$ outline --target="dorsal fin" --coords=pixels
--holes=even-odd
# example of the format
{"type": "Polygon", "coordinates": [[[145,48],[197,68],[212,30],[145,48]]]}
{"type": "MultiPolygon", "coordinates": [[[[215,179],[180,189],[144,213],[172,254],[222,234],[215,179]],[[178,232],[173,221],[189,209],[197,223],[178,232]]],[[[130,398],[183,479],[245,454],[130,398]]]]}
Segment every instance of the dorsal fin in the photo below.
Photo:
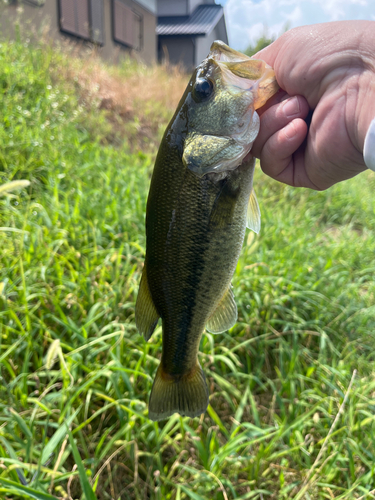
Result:
{"type": "Polygon", "coordinates": [[[237,319],[237,308],[231,286],[229,286],[215,310],[211,315],[206,325],[206,330],[211,333],[216,334],[221,333],[231,328],[236,323],[237,319]]]}
{"type": "Polygon", "coordinates": [[[261,216],[259,207],[257,199],[255,193],[254,189],[252,189],[249,199],[248,203],[247,212],[247,219],[246,226],[253,231],[258,234],[260,230],[261,224],[261,216]]]}
{"type": "Polygon", "coordinates": [[[139,331],[144,337],[147,342],[152,334],[160,317],[154,305],[149,288],[147,279],[146,264],[143,270],[138,294],[135,309],[135,317],[136,325],[139,331]]]}

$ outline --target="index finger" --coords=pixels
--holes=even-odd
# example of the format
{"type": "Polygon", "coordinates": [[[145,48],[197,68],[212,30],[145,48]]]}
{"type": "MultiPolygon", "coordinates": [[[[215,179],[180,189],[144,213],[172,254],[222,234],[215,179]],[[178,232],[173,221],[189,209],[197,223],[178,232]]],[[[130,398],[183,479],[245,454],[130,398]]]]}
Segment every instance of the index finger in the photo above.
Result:
{"type": "Polygon", "coordinates": [[[278,92],[271,97],[262,107],[257,109],[257,112],[259,116],[260,116],[271,107],[281,102],[289,97],[289,96],[285,91],[280,88],[278,92]]]}

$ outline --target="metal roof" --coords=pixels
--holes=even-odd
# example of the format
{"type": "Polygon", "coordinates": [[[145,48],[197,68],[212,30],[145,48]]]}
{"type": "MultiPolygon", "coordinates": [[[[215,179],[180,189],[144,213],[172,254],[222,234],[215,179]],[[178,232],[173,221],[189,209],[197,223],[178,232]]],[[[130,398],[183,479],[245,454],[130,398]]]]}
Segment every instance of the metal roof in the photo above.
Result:
{"type": "Polygon", "coordinates": [[[221,5],[211,4],[198,6],[190,16],[181,16],[159,17],[156,32],[159,35],[207,35],[214,29],[223,14],[223,9],[221,5]]]}

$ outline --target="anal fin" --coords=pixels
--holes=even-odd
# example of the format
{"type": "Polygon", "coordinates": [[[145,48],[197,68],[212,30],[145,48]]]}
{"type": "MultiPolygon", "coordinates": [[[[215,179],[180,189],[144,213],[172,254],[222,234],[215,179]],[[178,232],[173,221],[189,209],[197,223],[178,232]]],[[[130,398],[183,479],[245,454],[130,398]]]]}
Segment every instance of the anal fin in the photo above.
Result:
{"type": "Polygon", "coordinates": [[[211,315],[206,325],[206,330],[211,333],[216,334],[221,333],[231,328],[236,323],[237,319],[237,307],[231,287],[229,286],[215,310],[211,315]]]}
{"type": "Polygon", "coordinates": [[[135,317],[136,325],[139,331],[144,337],[147,342],[152,334],[160,317],[153,302],[149,288],[147,278],[146,265],[143,270],[138,294],[135,309],[135,317]]]}
{"type": "Polygon", "coordinates": [[[248,203],[247,212],[247,219],[246,226],[253,231],[258,234],[260,230],[261,224],[261,216],[259,207],[257,199],[255,193],[254,189],[252,189],[249,199],[248,203]]]}

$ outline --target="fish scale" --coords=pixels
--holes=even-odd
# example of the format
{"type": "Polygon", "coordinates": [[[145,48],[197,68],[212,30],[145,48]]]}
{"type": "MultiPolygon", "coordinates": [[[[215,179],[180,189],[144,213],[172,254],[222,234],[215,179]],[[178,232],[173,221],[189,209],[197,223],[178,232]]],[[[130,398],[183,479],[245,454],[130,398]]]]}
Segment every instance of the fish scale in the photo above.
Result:
{"type": "Polygon", "coordinates": [[[149,402],[149,418],[156,420],[166,418],[176,412],[193,417],[205,412],[208,404],[208,390],[204,374],[198,360],[199,344],[205,328],[216,334],[233,326],[237,318],[237,310],[231,288],[231,281],[242,247],[247,221],[252,221],[248,225],[255,230],[259,230],[260,216],[252,184],[255,161],[250,155],[245,159],[259,130],[259,119],[255,111],[255,101],[260,105],[278,89],[271,68],[261,61],[252,60],[219,42],[214,42],[208,57],[195,71],[161,142],[151,181],[146,214],[146,257],[136,307],[136,321],[138,329],[149,339],[160,317],[162,321],[163,346],[161,360],[156,374],[149,402]]]}

